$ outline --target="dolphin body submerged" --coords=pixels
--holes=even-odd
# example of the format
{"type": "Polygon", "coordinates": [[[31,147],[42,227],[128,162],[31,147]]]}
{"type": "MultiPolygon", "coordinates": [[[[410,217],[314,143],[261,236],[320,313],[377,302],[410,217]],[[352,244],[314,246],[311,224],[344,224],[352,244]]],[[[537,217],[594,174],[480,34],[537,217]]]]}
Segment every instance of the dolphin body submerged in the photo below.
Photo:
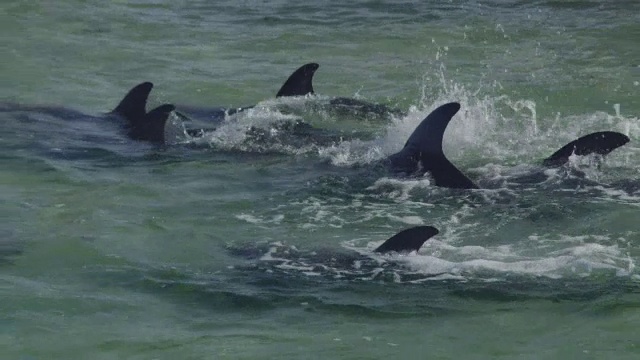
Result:
{"type": "Polygon", "coordinates": [[[404,255],[419,251],[424,243],[439,233],[439,230],[432,226],[417,226],[401,231],[385,241],[372,251],[367,250],[360,251],[343,249],[321,248],[310,251],[300,250],[296,247],[282,244],[260,244],[252,243],[248,244],[227,246],[226,250],[233,256],[250,260],[249,264],[233,267],[243,270],[265,270],[271,272],[293,268],[303,268],[309,272],[335,276],[342,278],[351,276],[357,278],[363,275],[367,277],[376,277],[380,272],[382,268],[397,268],[398,262],[392,256],[385,261],[375,255],[382,255],[399,254],[404,255]]]}
{"type": "MultiPolygon", "coordinates": [[[[405,254],[413,252],[418,252],[424,243],[439,233],[438,229],[432,226],[416,226],[401,231],[386,240],[380,245],[373,250],[373,253],[380,254],[385,254],[394,253],[405,254]]],[[[266,249],[243,247],[229,247],[227,250],[234,255],[249,258],[256,258],[261,257],[266,249]]]]}
{"type": "Polygon", "coordinates": [[[146,108],[147,99],[154,85],[149,82],[144,82],[132,88],[112,111],[103,114],[95,115],[86,114],[70,108],[55,106],[34,106],[15,104],[0,104],[0,112],[32,112],[42,114],[69,121],[83,121],[112,122],[121,126],[126,136],[132,139],[154,142],[164,141],[164,126],[170,114],[175,108],[172,104],[162,104],[147,113],[146,108]]]}
{"type": "Polygon", "coordinates": [[[312,281],[312,286],[328,281],[333,285],[336,280],[352,282],[369,281],[396,283],[419,281],[429,278],[436,278],[447,273],[425,273],[413,271],[412,266],[406,266],[414,255],[429,255],[420,253],[422,246],[440,232],[434,226],[418,226],[401,231],[387,240],[373,250],[361,247],[355,248],[351,245],[335,247],[315,247],[311,249],[304,249],[279,242],[267,244],[263,243],[227,244],[226,249],[228,254],[245,262],[233,264],[233,269],[243,274],[248,274],[253,279],[291,279],[300,276],[312,281]]]}

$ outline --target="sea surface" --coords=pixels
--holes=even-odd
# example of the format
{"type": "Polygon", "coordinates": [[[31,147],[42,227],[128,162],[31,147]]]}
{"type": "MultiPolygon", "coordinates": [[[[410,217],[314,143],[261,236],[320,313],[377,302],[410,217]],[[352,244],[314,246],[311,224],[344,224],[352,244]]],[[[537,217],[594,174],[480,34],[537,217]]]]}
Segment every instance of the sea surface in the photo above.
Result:
{"type": "Polygon", "coordinates": [[[4,1],[0,5],[1,73],[0,114],[0,359],[640,359],[640,2],[635,0],[343,1],[138,0],[134,1],[4,1]],[[109,121],[81,121],[34,110],[17,110],[13,104],[64,107],[95,116],[113,109],[129,89],[144,80],[155,83],[148,106],[170,103],[217,107],[256,105],[206,138],[162,146],[129,140],[109,121]],[[395,177],[375,165],[400,148],[420,121],[434,108],[452,100],[463,105],[445,133],[444,150],[448,158],[482,188],[476,191],[437,188],[430,177],[395,177]],[[575,157],[564,168],[544,169],[539,162],[569,141],[592,131],[620,131],[632,140],[605,158],[575,157]],[[300,120],[339,136],[337,141],[323,145],[308,141],[247,141],[244,129],[300,120]],[[433,225],[441,231],[416,254],[373,255],[372,250],[396,232],[417,225],[433,225]],[[314,78],[315,96],[275,99],[275,94],[291,72],[308,61],[321,64],[314,78]],[[401,109],[401,113],[379,117],[333,110],[322,104],[339,95],[401,109]]]}

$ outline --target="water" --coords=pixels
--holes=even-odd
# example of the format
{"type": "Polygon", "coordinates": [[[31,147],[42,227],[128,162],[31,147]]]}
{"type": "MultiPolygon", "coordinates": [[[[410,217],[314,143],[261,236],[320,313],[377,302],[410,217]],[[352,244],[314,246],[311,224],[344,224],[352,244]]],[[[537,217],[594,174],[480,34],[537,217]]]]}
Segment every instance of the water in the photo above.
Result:
{"type": "Polygon", "coordinates": [[[386,358],[598,358],[635,359],[640,355],[640,272],[640,184],[640,99],[640,4],[636,1],[569,1],[411,2],[362,0],[349,2],[130,1],[2,2],[2,102],[64,106],[95,115],[113,109],[128,88],[147,80],[155,82],[150,105],[168,102],[206,106],[260,106],[197,144],[160,147],[126,140],[109,123],[71,121],[31,112],[1,112],[0,333],[0,359],[21,359],[386,358]],[[484,190],[456,191],[434,187],[427,178],[399,180],[373,168],[374,162],[399,149],[420,120],[431,110],[446,101],[460,101],[462,108],[445,134],[445,153],[484,190]],[[615,130],[630,136],[632,142],[610,154],[601,166],[593,166],[594,159],[574,159],[569,169],[547,170],[536,182],[516,182],[519,174],[541,171],[536,164],[565,143],[590,131],[615,130]],[[301,118],[318,127],[346,134],[344,141],[329,145],[267,143],[246,145],[242,128],[301,118]],[[380,121],[336,114],[308,105],[335,96],[355,97],[400,108],[408,115],[380,121]],[[415,255],[372,256],[371,250],[396,232],[416,224],[435,225],[441,232],[415,255]],[[291,71],[310,60],[321,64],[314,81],[318,99],[272,99],[291,71]]]}

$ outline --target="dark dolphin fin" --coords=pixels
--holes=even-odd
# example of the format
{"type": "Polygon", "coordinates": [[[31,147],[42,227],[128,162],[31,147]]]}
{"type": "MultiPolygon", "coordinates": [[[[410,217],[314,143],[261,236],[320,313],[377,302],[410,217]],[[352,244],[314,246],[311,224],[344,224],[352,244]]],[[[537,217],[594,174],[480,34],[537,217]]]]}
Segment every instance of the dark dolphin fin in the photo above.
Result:
{"type": "Polygon", "coordinates": [[[314,93],[312,82],[314,74],[319,67],[319,64],[315,63],[309,63],[302,66],[292,73],[279,90],[276,97],[287,96],[302,96],[314,93]]]}
{"type": "Polygon", "coordinates": [[[146,113],[146,103],[153,86],[152,82],[145,82],[136,86],[129,91],[121,101],[117,107],[111,112],[121,116],[131,122],[137,119],[142,119],[146,113]]]}
{"type": "Polygon", "coordinates": [[[597,132],[586,135],[565,145],[549,157],[543,160],[543,165],[552,167],[555,166],[560,166],[566,163],[572,154],[583,156],[584,155],[594,154],[606,155],[617,148],[624,145],[631,140],[625,135],[617,132],[607,131],[597,132]]]}
{"type": "Polygon", "coordinates": [[[159,106],[147,113],[144,119],[145,124],[147,128],[146,132],[146,136],[148,141],[160,143],[164,143],[165,139],[164,135],[166,123],[171,112],[176,109],[174,105],[170,104],[164,104],[159,106]]]}
{"type": "Polygon", "coordinates": [[[399,152],[389,157],[393,170],[398,172],[413,173],[421,166],[423,171],[429,172],[435,181],[436,186],[466,189],[477,188],[477,186],[450,162],[445,156],[442,149],[442,144],[444,132],[451,119],[460,109],[460,103],[453,102],[440,106],[433,111],[421,122],[408,139],[403,149],[399,152]]]}
{"type": "Polygon", "coordinates": [[[164,134],[165,130],[165,125],[171,112],[175,110],[175,106],[171,104],[164,104],[152,110],[143,117],[141,121],[134,123],[130,130],[130,137],[136,140],[142,140],[157,143],[165,143],[165,138],[164,134]]]}
{"type": "Polygon", "coordinates": [[[437,228],[430,226],[419,226],[404,230],[398,233],[384,242],[384,243],[374,250],[374,252],[382,253],[395,252],[405,252],[418,251],[423,244],[429,239],[439,233],[437,228]]]}

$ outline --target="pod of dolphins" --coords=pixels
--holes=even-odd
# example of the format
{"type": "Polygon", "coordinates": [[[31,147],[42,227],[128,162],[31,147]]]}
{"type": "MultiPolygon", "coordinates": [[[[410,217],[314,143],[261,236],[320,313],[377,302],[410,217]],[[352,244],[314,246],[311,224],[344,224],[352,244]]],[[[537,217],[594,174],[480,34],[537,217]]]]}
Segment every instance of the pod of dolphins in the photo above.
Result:
{"type": "MultiPolygon", "coordinates": [[[[165,125],[173,112],[183,119],[196,119],[204,121],[209,127],[193,128],[185,128],[185,135],[196,137],[212,132],[230,116],[252,108],[252,106],[233,108],[211,107],[196,107],[183,105],[163,104],[149,111],[146,110],[146,104],[153,86],[152,82],[144,82],[132,88],[111,112],[97,116],[86,115],[66,108],[56,107],[30,107],[13,104],[0,106],[0,111],[29,110],[39,111],[66,118],[89,117],[115,119],[122,124],[124,132],[129,139],[165,145],[165,125]]],[[[401,150],[385,159],[384,164],[394,174],[408,176],[419,176],[429,173],[436,186],[457,189],[478,189],[477,185],[447,159],[442,149],[443,136],[448,124],[460,109],[460,103],[452,102],[440,106],[434,110],[420,123],[409,137],[401,150]]],[[[565,145],[541,162],[544,167],[557,167],[567,163],[572,155],[607,154],[629,142],[629,138],[620,132],[602,131],[585,135],[565,145]]],[[[438,230],[431,226],[417,226],[402,231],[388,239],[373,252],[385,254],[391,252],[404,253],[418,251],[427,240],[438,234],[438,230]]],[[[302,66],[292,73],[276,94],[276,97],[306,96],[314,93],[312,79],[319,67],[318,63],[309,63],[302,66]]],[[[383,105],[370,103],[355,99],[345,98],[333,98],[330,104],[337,107],[350,107],[367,112],[392,112],[397,111],[383,105]]]]}

